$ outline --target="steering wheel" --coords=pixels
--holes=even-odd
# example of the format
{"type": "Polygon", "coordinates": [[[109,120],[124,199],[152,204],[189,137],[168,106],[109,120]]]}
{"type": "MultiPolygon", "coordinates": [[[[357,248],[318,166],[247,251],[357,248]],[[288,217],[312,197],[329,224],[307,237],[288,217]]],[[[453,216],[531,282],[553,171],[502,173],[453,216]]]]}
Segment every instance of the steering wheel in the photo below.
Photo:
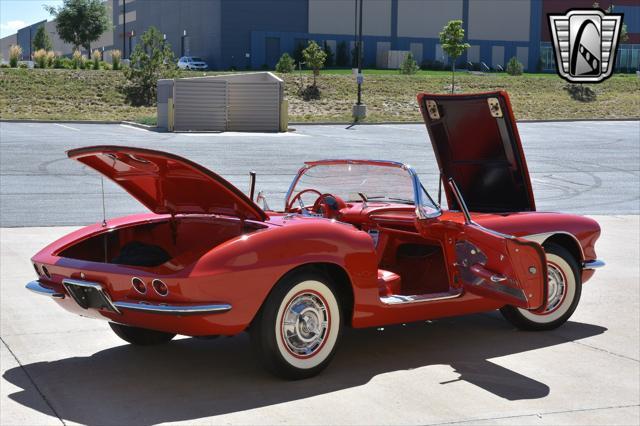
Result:
{"type": "Polygon", "coordinates": [[[340,209],[345,207],[346,203],[339,197],[329,193],[322,193],[315,202],[312,208],[313,211],[321,214],[325,217],[330,219],[335,218],[339,215],[340,209]]]}
{"type": "MultiPolygon", "coordinates": [[[[291,209],[295,201],[299,199],[304,194],[310,192],[312,192],[316,193],[321,198],[323,194],[319,191],[311,188],[308,189],[305,189],[301,191],[292,198],[286,207],[285,211],[289,212],[291,209]]],[[[315,204],[314,202],[314,206],[315,208],[315,204]]]]}

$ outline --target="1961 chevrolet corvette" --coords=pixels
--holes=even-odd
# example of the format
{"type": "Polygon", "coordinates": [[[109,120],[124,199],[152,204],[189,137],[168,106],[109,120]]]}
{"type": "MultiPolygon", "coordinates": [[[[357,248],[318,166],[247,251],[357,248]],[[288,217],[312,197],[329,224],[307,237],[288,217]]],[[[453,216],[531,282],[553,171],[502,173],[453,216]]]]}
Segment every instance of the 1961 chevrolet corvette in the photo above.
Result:
{"type": "Polygon", "coordinates": [[[448,209],[443,210],[421,183],[415,171],[409,165],[388,161],[354,160],[309,161],[299,170],[287,192],[283,211],[269,211],[263,196],[253,201],[254,178],[249,197],[221,177],[191,161],[166,152],[119,146],[98,146],[70,150],[67,155],[113,180],[152,212],[114,219],[80,229],[45,247],[31,259],[38,278],[27,285],[27,289],[50,297],[69,312],[106,320],[117,335],[130,343],[145,345],[168,342],[177,334],[192,336],[234,335],[249,330],[255,350],[269,371],[286,378],[304,378],[319,373],[331,360],[344,327],[372,327],[496,310],[517,327],[526,330],[549,330],[564,324],[577,307],[583,285],[602,264],[593,249],[601,230],[596,222],[588,218],[566,214],[537,212],[524,153],[506,92],[467,95],[419,94],[418,98],[441,173],[448,209]]]}

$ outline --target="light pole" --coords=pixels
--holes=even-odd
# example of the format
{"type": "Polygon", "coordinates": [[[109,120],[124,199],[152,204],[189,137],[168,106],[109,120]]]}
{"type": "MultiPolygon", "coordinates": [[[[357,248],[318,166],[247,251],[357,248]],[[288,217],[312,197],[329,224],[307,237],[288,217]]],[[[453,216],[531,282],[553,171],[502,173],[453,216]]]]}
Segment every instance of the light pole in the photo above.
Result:
{"type": "Polygon", "coordinates": [[[182,58],[185,54],[185,39],[187,36],[187,31],[185,30],[183,30],[183,34],[181,38],[181,56],[182,58]]]}
{"type": "Polygon", "coordinates": [[[126,53],[126,0],[122,0],[123,16],[123,46],[122,57],[123,59],[127,58],[126,53]]]}
{"type": "Polygon", "coordinates": [[[357,30],[358,36],[356,53],[357,55],[357,68],[358,70],[356,78],[357,86],[357,102],[353,105],[352,114],[355,123],[365,118],[367,110],[366,105],[362,103],[362,84],[364,79],[362,72],[362,54],[363,8],[363,0],[358,0],[356,0],[356,10],[359,14],[358,19],[359,22],[357,30]],[[359,1],[359,11],[358,10],[358,1],[359,1]]]}

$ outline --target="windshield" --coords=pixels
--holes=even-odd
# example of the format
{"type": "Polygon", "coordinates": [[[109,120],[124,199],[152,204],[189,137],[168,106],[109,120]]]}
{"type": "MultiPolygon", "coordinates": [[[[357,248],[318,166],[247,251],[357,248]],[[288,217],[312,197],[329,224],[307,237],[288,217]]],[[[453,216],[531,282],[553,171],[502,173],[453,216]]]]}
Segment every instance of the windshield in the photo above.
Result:
{"type": "Polygon", "coordinates": [[[202,62],[202,59],[199,57],[193,57],[190,59],[194,62],[202,62]]]}
{"type": "MultiPolygon", "coordinates": [[[[420,204],[432,210],[440,210],[423,188],[410,168],[404,168],[400,163],[382,162],[377,164],[370,162],[346,162],[330,162],[310,165],[302,171],[294,186],[289,192],[287,202],[291,200],[294,195],[306,189],[313,189],[321,193],[327,193],[338,196],[347,202],[352,201],[361,201],[365,199],[370,202],[391,202],[412,205],[420,204]],[[416,191],[419,199],[416,204],[416,191]]],[[[314,192],[310,192],[302,197],[305,204],[311,203],[319,196],[314,192]]]]}

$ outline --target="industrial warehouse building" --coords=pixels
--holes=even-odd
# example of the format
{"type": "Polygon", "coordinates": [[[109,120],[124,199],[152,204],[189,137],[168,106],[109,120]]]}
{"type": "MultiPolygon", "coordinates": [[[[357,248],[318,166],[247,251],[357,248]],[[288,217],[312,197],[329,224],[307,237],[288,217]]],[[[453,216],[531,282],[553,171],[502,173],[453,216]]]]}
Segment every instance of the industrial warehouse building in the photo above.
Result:
{"type": "MultiPolygon", "coordinates": [[[[212,69],[272,69],[283,52],[293,53],[297,46],[311,40],[328,44],[334,53],[343,41],[350,51],[353,47],[357,1],[350,0],[107,0],[113,15],[114,30],[104,35],[92,48],[121,49],[126,59],[143,32],[150,26],[155,26],[164,34],[177,56],[185,55],[198,56],[207,61],[212,69]]],[[[364,67],[389,68],[398,63],[390,60],[394,52],[412,52],[418,63],[449,62],[438,41],[438,34],[449,20],[462,18],[468,41],[472,46],[458,62],[483,63],[492,67],[503,66],[512,57],[517,57],[528,71],[554,70],[554,61],[546,17],[546,13],[562,13],[571,8],[592,8],[595,0],[364,0],[363,13],[364,67]]],[[[617,65],[623,71],[637,70],[640,47],[640,7],[636,0],[599,0],[599,6],[604,9],[615,3],[615,13],[623,13],[629,34],[628,42],[620,44],[617,65]]],[[[41,22],[22,29],[17,34],[0,40],[2,55],[6,59],[9,44],[19,43],[28,58],[29,52],[29,34],[35,34],[38,25],[47,25],[48,32],[54,32],[55,22],[41,22]]],[[[65,54],[70,53],[71,47],[58,41],[55,49],[65,54]]]]}

